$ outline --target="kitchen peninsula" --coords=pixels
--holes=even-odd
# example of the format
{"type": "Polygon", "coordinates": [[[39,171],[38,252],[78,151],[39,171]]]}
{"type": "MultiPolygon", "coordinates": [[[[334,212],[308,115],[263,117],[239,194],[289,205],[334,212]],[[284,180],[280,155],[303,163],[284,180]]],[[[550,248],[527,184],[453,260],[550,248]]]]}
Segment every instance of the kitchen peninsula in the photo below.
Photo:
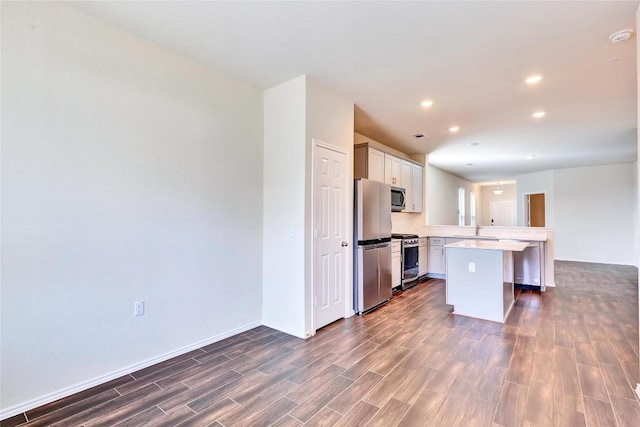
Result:
{"type": "Polygon", "coordinates": [[[447,272],[446,291],[446,303],[454,306],[454,313],[477,318],[504,323],[514,303],[514,272],[513,252],[523,252],[527,247],[527,242],[472,240],[464,240],[446,245],[446,268],[447,272]]]}

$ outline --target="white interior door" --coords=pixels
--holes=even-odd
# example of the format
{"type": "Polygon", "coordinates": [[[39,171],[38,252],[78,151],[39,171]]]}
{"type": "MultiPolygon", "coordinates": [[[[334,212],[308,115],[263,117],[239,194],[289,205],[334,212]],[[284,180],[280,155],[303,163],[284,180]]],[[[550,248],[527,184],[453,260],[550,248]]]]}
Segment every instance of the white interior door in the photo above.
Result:
{"type": "Polygon", "coordinates": [[[351,254],[350,240],[347,235],[346,188],[347,184],[346,179],[346,154],[318,145],[314,145],[314,161],[315,165],[314,202],[315,247],[314,254],[314,328],[318,329],[345,316],[347,256],[351,254]]]}
{"type": "Polygon", "coordinates": [[[490,200],[490,218],[489,220],[491,225],[500,226],[515,226],[516,222],[516,216],[515,199],[508,200],[490,200]]]}

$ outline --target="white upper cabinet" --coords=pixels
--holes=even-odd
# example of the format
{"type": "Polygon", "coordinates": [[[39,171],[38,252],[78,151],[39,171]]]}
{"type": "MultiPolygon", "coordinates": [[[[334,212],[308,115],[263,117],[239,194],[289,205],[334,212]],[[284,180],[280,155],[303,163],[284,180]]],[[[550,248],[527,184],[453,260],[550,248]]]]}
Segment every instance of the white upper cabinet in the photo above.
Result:
{"type": "Polygon", "coordinates": [[[384,154],[385,160],[385,178],[384,182],[393,186],[398,187],[403,187],[401,182],[402,176],[402,163],[401,159],[386,153],[384,154]]]}
{"type": "Polygon", "coordinates": [[[355,147],[354,152],[354,178],[364,178],[382,182],[385,180],[385,155],[382,151],[369,147],[364,146],[362,147],[355,147]]]}
{"type": "Polygon", "coordinates": [[[392,186],[406,189],[406,208],[402,212],[415,213],[422,212],[423,208],[423,167],[419,164],[395,156],[365,144],[354,146],[354,178],[364,178],[386,183],[392,186]]]}
{"type": "Polygon", "coordinates": [[[422,166],[402,160],[401,186],[406,189],[406,209],[402,212],[415,213],[423,212],[423,186],[422,182],[423,170],[422,166]]]}
{"type": "Polygon", "coordinates": [[[412,212],[422,212],[423,208],[423,167],[419,165],[412,164],[412,212]]]}
{"type": "Polygon", "coordinates": [[[378,150],[369,147],[368,152],[368,179],[375,180],[375,181],[384,182],[384,167],[385,163],[384,157],[384,153],[378,150]]]}
{"type": "Polygon", "coordinates": [[[401,165],[401,183],[400,187],[405,188],[406,192],[405,196],[406,206],[404,212],[414,212],[412,201],[413,200],[412,177],[412,163],[404,160],[402,160],[401,165]]]}

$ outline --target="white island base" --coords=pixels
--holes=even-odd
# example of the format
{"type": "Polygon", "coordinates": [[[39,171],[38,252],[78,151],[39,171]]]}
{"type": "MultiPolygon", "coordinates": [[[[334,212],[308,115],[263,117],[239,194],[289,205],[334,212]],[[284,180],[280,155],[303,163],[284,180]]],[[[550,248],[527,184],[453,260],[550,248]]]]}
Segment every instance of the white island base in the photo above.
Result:
{"type": "Polygon", "coordinates": [[[447,304],[453,305],[455,314],[504,323],[514,303],[513,256],[513,251],[523,251],[527,246],[527,242],[518,242],[466,240],[446,245],[446,300],[447,304]]]}

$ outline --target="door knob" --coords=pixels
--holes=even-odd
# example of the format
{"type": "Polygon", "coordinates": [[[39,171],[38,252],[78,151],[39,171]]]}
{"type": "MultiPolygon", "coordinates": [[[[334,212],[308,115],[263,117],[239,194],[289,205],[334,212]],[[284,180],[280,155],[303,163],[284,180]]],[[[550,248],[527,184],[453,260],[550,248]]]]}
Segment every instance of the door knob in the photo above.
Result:
{"type": "Polygon", "coordinates": [[[348,242],[347,241],[343,241],[341,245],[343,247],[344,247],[348,246],[348,242]]]}

